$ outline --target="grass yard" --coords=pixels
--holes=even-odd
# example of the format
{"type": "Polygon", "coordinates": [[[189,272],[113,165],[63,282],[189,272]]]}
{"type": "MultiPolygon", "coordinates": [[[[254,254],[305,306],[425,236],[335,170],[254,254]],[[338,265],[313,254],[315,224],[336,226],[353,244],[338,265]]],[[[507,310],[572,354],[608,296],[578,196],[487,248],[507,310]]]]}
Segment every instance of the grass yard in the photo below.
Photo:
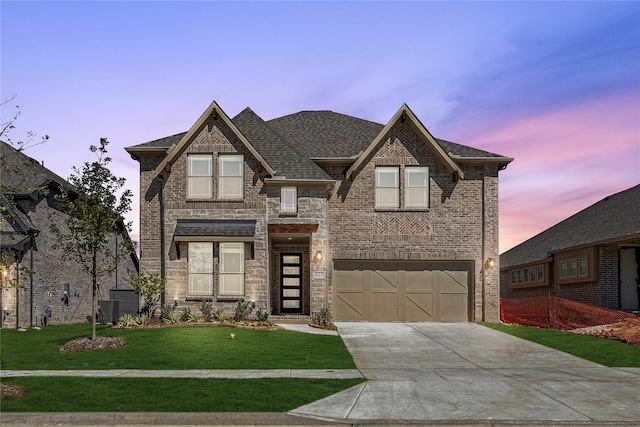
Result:
{"type": "Polygon", "coordinates": [[[5,329],[0,331],[1,354],[4,370],[135,369],[355,369],[355,364],[339,336],[310,334],[284,330],[270,331],[208,326],[182,326],[158,328],[114,329],[98,326],[97,336],[117,336],[125,339],[127,343],[124,347],[87,352],[61,353],[58,348],[72,339],[90,336],[91,324],[52,325],[38,330],[30,329],[25,332],[5,329]],[[236,338],[231,339],[232,332],[236,338]]]}
{"type": "Polygon", "coordinates": [[[333,394],[364,381],[363,379],[309,379],[287,378],[255,379],[212,379],[116,378],[52,377],[23,377],[2,380],[7,383],[20,385],[24,390],[24,397],[16,399],[0,399],[0,412],[284,412],[333,394]]]}
{"type": "Polygon", "coordinates": [[[577,334],[571,332],[515,325],[509,325],[483,322],[481,325],[512,335],[556,349],[610,367],[640,367],[640,346],[632,345],[609,339],[577,334]]]}

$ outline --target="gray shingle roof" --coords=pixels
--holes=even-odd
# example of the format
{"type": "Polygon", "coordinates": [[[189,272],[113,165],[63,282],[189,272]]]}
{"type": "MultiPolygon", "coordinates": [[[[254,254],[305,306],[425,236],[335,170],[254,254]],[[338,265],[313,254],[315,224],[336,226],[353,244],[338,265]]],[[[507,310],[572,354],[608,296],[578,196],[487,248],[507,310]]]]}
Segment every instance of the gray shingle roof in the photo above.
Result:
{"type": "Polygon", "coordinates": [[[256,220],[243,220],[235,219],[225,220],[213,219],[209,220],[201,219],[178,219],[174,233],[174,236],[178,237],[183,236],[187,237],[202,236],[248,237],[251,237],[255,235],[256,220]]]}
{"type": "Polygon", "coordinates": [[[2,184],[2,191],[14,193],[30,193],[45,186],[49,182],[55,182],[61,184],[66,182],[64,179],[49,170],[38,161],[28,156],[7,143],[0,141],[0,152],[2,184]]]}
{"type": "Polygon", "coordinates": [[[330,180],[331,178],[306,155],[299,152],[297,148],[283,138],[274,131],[272,126],[270,126],[257,115],[251,109],[247,108],[231,120],[262,155],[271,166],[276,169],[278,176],[284,176],[288,178],[320,180],[330,180]]]}
{"type": "Polygon", "coordinates": [[[640,234],[640,184],[621,192],[609,196],[590,206],[502,254],[500,258],[500,267],[504,268],[544,259],[554,252],[580,246],[595,244],[616,239],[622,240],[631,238],[640,234]]]}
{"type": "MultiPolygon", "coordinates": [[[[248,107],[231,120],[249,141],[260,153],[268,163],[278,171],[278,175],[284,175],[289,179],[326,179],[330,178],[310,159],[331,158],[355,158],[366,149],[384,128],[382,124],[330,111],[304,111],[265,121],[248,107]]],[[[435,139],[445,152],[462,157],[481,158],[499,158],[503,156],[441,139],[435,139]]],[[[128,150],[161,148],[166,149],[179,142],[186,132],[129,147],[128,150]]]]}

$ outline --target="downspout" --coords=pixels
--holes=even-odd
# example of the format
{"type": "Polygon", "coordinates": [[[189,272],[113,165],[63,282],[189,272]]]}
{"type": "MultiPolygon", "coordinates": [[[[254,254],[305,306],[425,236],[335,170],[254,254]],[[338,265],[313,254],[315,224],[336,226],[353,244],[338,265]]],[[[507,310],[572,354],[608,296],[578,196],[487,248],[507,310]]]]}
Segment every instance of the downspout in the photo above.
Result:
{"type": "Polygon", "coordinates": [[[33,294],[34,286],[33,281],[34,269],[33,271],[34,265],[33,249],[34,243],[34,237],[31,233],[30,240],[30,273],[29,271],[30,279],[30,326],[33,327],[35,326],[33,322],[33,312],[34,304],[33,300],[34,296],[33,294]]]}
{"type": "Polygon", "coordinates": [[[19,280],[20,276],[19,271],[20,273],[19,263],[18,259],[17,261],[16,259],[16,287],[15,285],[16,291],[16,329],[19,329],[19,310],[20,290],[20,284],[19,280]]]}
{"type": "MultiPolygon", "coordinates": [[[[164,189],[165,181],[164,176],[158,178],[160,182],[160,187],[158,196],[159,204],[160,238],[160,273],[161,279],[166,279],[166,262],[164,253],[165,243],[165,224],[164,195],[164,189]]],[[[162,304],[166,303],[165,302],[165,293],[163,293],[162,298],[162,304]]]]}
{"type": "Polygon", "coordinates": [[[482,182],[482,200],[481,204],[482,208],[482,225],[481,229],[482,237],[482,246],[481,251],[482,255],[481,262],[482,282],[481,280],[482,288],[482,292],[481,296],[482,302],[482,321],[485,322],[486,305],[485,307],[486,300],[485,302],[486,296],[485,297],[486,289],[486,267],[485,263],[486,257],[486,237],[485,233],[486,227],[485,195],[485,179],[483,175],[482,182]]]}

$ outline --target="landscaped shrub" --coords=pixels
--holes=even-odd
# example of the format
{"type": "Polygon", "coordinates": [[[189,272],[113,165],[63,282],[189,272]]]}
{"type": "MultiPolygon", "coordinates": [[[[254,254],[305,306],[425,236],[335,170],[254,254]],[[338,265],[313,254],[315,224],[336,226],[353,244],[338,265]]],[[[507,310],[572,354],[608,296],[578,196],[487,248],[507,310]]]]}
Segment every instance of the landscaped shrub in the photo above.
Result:
{"type": "Polygon", "coordinates": [[[336,330],[336,326],[332,323],[332,314],[330,309],[326,306],[321,308],[321,309],[314,313],[313,318],[311,324],[322,328],[336,330]]]}
{"type": "Polygon", "coordinates": [[[271,310],[266,308],[265,309],[259,308],[256,312],[256,317],[259,322],[265,322],[267,321],[270,314],[271,310]]]}
{"type": "Polygon", "coordinates": [[[181,315],[175,311],[171,311],[166,314],[162,319],[164,323],[170,324],[174,324],[179,323],[181,319],[181,315]]]}
{"type": "Polygon", "coordinates": [[[189,322],[196,323],[200,323],[204,321],[204,316],[201,312],[197,311],[199,312],[190,312],[187,317],[187,321],[189,322]]]}
{"type": "Polygon", "coordinates": [[[181,316],[181,320],[186,322],[187,321],[188,321],[191,314],[191,312],[190,308],[186,307],[187,308],[183,308],[181,316]]]}
{"type": "Polygon", "coordinates": [[[118,326],[125,327],[135,326],[134,320],[134,316],[130,314],[125,314],[119,318],[118,326]]]}
{"type": "Polygon", "coordinates": [[[138,315],[133,318],[133,325],[136,326],[143,326],[147,325],[148,321],[148,317],[147,314],[143,313],[138,315]]]}
{"type": "Polygon", "coordinates": [[[210,322],[213,320],[213,303],[208,301],[203,300],[201,301],[201,305],[199,308],[203,316],[205,322],[210,322]]]}
{"type": "Polygon", "coordinates": [[[225,320],[225,314],[223,310],[221,309],[219,309],[215,311],[214,316],[215,320],[219,322],[224,322],[225,320]]]}
{"type": "Polygon", "coordinates": [[[161,319],[163,319],[168,316],[169,313],[175,312],[175,306],[172,304],[163,304],[161,307],[161,316],[160,314],[161,319]]]}
{"type": "Polygon", "coordinates": [[[234,320],[237,322],[241,321],[245,321],[253,311],[253,303],[248,301],[239,301],[235,309],[234,314],[234,320]]]}

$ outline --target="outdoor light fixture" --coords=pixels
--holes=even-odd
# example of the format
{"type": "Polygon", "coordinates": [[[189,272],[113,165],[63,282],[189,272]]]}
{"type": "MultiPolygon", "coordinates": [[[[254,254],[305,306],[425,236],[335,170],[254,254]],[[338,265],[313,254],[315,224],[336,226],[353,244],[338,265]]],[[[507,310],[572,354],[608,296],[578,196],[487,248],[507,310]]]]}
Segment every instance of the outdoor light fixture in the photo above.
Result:
{"type": "Polygon", "coordinates": [[[178,307],[178,300],[176,299],[174,299],[174,307],[178,307]]]}
{"type": "Polygon", "coordinates": [[[494,267],[495,263],[494,259],[492,258],[488,258],[485,263],[485,267],[486,269],[494,267]]]}
{"type": "Polygon", "coordinates": [[[316,261],[322,261],[323,257],[323,254],[321,250],[318,250],[315,254],[314,258],[315,258],[316,261]]]}

